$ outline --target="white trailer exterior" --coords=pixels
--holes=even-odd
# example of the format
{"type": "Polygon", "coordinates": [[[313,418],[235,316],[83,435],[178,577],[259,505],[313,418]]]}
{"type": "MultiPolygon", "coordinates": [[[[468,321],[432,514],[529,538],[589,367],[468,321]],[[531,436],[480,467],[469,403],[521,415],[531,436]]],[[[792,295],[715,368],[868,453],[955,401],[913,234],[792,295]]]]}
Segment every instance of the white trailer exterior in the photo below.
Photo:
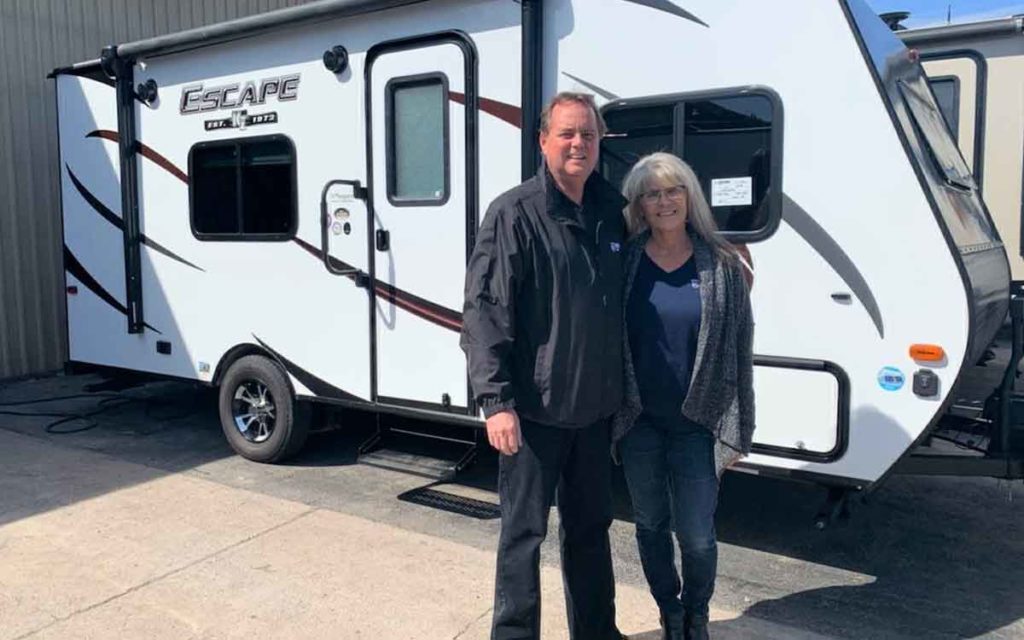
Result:
{"type": "Polygon", "coordinates": [[[668,148],[687,158],[703,178],[720,224],[749,251],[754,271],[756,447],[742,469],[865,488],[881,480],[941,419],[962,374],[985,350],[1007,312],[1009,279],[1006,252],[938,112],[920,66],[861,0],[797,0],[781,4],[737,0],[465,1],[328,0],[221,25],[110,48],[99,61],[57,70],[70,360],[221,385],[221,417],[231,443],[247,457],[271,461],[296,450],[304,432],[289,425],[291,397],[408,413],[441,422],[480,425],[458,343],[465,263],[489,200],[537,170],[536,119],[543,99],[564,88],[596,93],[609,123],[601,168],[614,181],[639,154],[668,148]],[[945,355],[940,361],[914,361],[908,350],[913,344],[940,345],[945,355]],[[232,376],[232,369],[254,358],[272,366],[232,376]],[[933,391],[914,392],[918,377],[935,383],[933,391]]]}

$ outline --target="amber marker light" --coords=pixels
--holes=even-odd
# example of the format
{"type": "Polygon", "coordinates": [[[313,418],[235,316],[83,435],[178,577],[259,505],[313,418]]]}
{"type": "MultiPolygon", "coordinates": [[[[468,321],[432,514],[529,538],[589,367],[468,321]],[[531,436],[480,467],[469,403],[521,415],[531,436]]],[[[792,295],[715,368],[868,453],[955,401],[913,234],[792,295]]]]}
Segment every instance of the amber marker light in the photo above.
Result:
{"type": "Polygon", "coordinates": [[[912,344],[909,351],[911,357],[917,361],[923,361],[934,362],[941,361],[945,358],[945,354],[944,350],[941,346],[928,344],[912,344]]]}

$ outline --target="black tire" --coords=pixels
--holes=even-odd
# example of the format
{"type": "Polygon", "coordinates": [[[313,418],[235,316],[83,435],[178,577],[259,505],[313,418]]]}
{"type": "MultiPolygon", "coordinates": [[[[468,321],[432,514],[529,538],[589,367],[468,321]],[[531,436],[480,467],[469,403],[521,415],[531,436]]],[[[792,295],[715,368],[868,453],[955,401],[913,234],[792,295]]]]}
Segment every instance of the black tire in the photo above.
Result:
{"type": "Polygon", "coordinates": [[[308,405],[296,402],[285,374],[275,362],[264,356],[251,355],[242,358],[231,365],[221,381],[219,393],[219,412],[222,429],[231,447],[240,455],[252,461],[267,463],[279,462],[298,452],[305,443],[309,426],[308,405]]]}

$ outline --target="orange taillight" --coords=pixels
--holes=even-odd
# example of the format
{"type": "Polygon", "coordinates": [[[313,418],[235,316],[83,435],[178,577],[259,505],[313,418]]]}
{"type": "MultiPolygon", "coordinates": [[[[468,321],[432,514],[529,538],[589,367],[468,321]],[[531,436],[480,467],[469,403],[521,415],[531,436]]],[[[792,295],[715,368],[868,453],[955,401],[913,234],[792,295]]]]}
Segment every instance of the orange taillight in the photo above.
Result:
{"type": "Polygon", "coordinates": [[[941,346],[928,344],[912,344],[909,351],[910,355],[914,360],[934,362],[943,360],[945,356],[944,350],[941,346]]]}

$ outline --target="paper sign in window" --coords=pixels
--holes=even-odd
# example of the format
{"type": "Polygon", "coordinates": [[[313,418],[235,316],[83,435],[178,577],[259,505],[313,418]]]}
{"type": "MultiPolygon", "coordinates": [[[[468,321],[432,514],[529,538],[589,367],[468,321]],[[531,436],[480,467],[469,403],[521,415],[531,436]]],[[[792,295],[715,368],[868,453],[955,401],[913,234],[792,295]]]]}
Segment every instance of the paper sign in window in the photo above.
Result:
{"type": "Polygon", "coordinates": [[[712,207],[729,206],[747,206],[752,204],[752,177],[746,177],[713,179],[711,183],[711,191],[712,207]]]}

